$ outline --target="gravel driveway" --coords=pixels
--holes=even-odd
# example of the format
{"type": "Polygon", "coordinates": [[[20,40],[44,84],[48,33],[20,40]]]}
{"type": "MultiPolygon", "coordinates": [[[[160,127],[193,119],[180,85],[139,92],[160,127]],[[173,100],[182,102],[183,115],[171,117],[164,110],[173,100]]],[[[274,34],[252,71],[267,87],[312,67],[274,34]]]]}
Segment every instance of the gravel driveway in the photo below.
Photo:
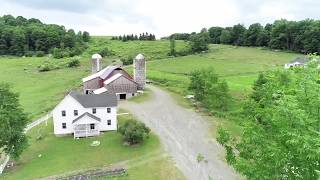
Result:
{"type": "Polygon", "coordinates": [[[136,103],[127,101],[123,101],[120,103],[120,107],[128,110],[140,120],[147,124],[160,138],[161,142],[164,146],[166,151],[172,156],[178,167],[180,169],[187,179],[194,180],[210,179],[219,180],[228,180],[239,179],[234,170],[221,160],[223,156],[223,148],[209,137],[209,126],[206,120],[192,110],[186,109],[176,104],[173,98],[166,92],[154,86],[147,86],[153,93],[153,98],[143,103],[136,103]],[[198,154],[202,154],[205,160],[204,160],[199,163],[197,159],[198,154]]]}

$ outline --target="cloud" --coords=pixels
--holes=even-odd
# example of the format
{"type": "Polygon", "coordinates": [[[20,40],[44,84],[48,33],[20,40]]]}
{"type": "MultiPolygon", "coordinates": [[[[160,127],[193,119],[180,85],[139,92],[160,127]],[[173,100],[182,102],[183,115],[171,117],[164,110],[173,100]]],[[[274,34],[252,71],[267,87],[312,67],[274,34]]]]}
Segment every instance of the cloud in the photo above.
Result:
{"type": "Polygon", "coordinates": [[[147,31],[154,33],[159,37],[176,32],[186,32],[199,31],[202,27],[221,26],[231,26],[235,24],[241,23],[247,26],[258,21],[263,24],[272,22],[277,19],[285,18],[289,20],[300,20],[308,18],[319,19],[318,7],[320,7],[320,1],[310,0],[263,0],[194,0],[45,0],[0,0],[0,15],[9,14],[16,16],[21,15],[29,18],[34,17],[48,23],[62,24],[68,28],[72,28],[76,30],[86,30],[95,35],[118,35],[128,33],[139,33],[147,31]]]}

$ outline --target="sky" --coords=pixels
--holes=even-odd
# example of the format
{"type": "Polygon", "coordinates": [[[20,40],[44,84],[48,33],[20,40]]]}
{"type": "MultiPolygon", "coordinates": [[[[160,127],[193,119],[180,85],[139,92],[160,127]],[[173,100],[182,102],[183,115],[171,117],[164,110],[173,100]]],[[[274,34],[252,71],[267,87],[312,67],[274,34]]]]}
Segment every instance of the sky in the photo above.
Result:
{"type": "Polygon", "coordinates": [[[204,27],[208,28],[214,26],[219,26],[223,27],[230,26],[240,23],[246,26],[258,22],[262,24],[271,23],[276,19],[301,20],[308,18],[315,19],[320,19],[320,0],[0,0],[0,15],[10,14],[14,16],[23,16],[29,18],[37,18],[46,23],[63,25],[67,28],[71,28],[77,31],[88,31],[92,35],[117,35],[146,32],[154,33],[158,38],[169,35],[176,32],[198,32],[204,27]]]}

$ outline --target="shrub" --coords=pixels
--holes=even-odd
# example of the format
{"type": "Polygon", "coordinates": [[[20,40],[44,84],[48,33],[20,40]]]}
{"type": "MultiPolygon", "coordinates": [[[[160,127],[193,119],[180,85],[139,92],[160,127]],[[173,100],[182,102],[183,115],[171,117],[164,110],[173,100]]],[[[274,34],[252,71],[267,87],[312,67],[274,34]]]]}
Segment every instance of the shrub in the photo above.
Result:
{"type": "Polygon", "coordinates": [[[198,101],[202,102],[204,106],[210,110],[215,109],[225,111],[228,109],[229,103],[231,99],[231,97],[229,93],[229,89],[226,81],[222,80],[220,80],[218,76],[215,72],[213,68],[209,68],[207,69],[197,70],[191,73],[191,82],[189,88],[195,95],[195,97],[198,101]]]}
{"type": "Polygon", "coordinates": [[[34,54],[34,51],[26,51],[24,55],[27,57],[31,57],[34,56],[35,52],[34,54]]]}
{"type": "Polygon", "coordinates": [[[35,53],[36,57],[41,57],[45,56],[45,52],[43,51],[36,51],[35,53]]]}
{"type": "Polygon", "coordinates": [[[58,59],[63,58],[62,50],[58,48],[54,48],[52,53],[53,57],[58,59]]]}
{"type": "Polygon", "coordinates": [[[49,64],[47,63],[40,65],[38,69],[39,71],[40,72],[44,72],[52,70],[51,69],[49,64]]]}
{"type": "Polygon", "coordinates": [[[102,48],[104,49],[100,50],[98,54],[99,54],[103,57],[109,56],[113,55],[113,52],[107,48],[102,48]]]}
{"type": "Polygon", "coordinates": [[[119,127],[119,132],[124,136],[124,140],[130,144],[130,145],[137,144],[143,142],[143,140],[149,136],[150,130],[144,123],[133,120],[128,120],[130,121],[126,121],[123,125],[119,127]]]}
{"type": "Polygon", "coordinates": [[[68,63],[68,67],[78,67],[80,65],[80,61],[77,59],[71,59],[68,63]]]}
{"type": "Polygon", "coordinates": [[[133,64],[133,57],[132,56],[128,56],[125,58],[121,58],[121,60],[124,66],[125,65],[129,65],[133,64]]]}

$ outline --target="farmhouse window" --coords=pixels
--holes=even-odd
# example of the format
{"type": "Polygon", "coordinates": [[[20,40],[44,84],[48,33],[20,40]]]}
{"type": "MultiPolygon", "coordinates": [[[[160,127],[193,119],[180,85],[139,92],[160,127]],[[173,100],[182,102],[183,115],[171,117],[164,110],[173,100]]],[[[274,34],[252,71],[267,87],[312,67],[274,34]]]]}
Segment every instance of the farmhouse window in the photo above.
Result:
{"type": "Polygon", "coordinates": [[[107,113],[111,113],[111,108],[107,108],[107,113]]]}
{"type": "Polygon", "coordinates": [[[60,113],[62,113],[62,116],[66,116],[66,111],[64,110],[60,113]]]}
{"type": "Polygon", "coordinates": [[[62,123],[62,128],[65,129],[66,129],[66,123],[62,123]]]}
{"type": "Polygon", "coordinates": [[[111,125],[111,120],[107,120],[107,125],[111,125]]]}
{"type": "Polygon", "coordinates": [[[78,116],[78,110],[74,110],[74,116],[78,116]]]}
{"type": "Polygon", "coordinates": [[[96,114],[96,108],[93,108],[92,111],[93,114],[96,114]]]}
{"type": "Polygon", "coordinates": [[[95,129],[95,124],[90,124],[90,128],[91,130],[95,129]]]}

